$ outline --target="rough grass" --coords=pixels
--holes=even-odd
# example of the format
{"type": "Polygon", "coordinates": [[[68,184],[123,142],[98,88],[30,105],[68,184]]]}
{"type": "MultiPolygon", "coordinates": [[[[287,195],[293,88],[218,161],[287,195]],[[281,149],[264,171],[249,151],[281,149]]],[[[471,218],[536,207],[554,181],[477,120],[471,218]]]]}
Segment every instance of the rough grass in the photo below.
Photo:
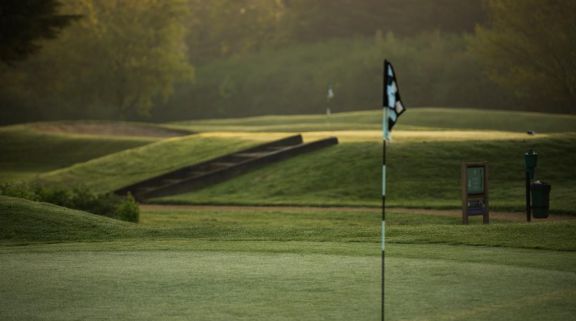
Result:
{"type": "Polygon", "coordinates": [[[31,126],[19,126],[0,127],[0,182],[31,179],[42,173],[61,168],[123,150],[141,146],[153,142],[153,138],[133,137],[110,137],[81,135],[67,135],[55,133],[45,133],[33,130],[31,126]]]}
{"type": "MultiPolygon", "coordinates": [[[[572,164],[576,151],[576,136],[572,134],[551,134],[522,139],[516,136],[503,133],[501,139],[489,138],[497,133],[470,132],[480,138],[469,137],[464,139],[457,134],[446,132],[430,137],[409,135],[404,137],[404,132],[400,131],[388,148],[387,159],[388,173],[387,202],[389,206],[409,207],[460,208],[460,167],[462,161],[487,161],[489,168],[489,186],[491,207],[495,209],[523,211],[524,203],[524,191],[523,154],[532,147],[539,153],[539,163],[537,171],[537,178],[552,185],[551,212],[575,213],[576,199],[572,196],[575,192],[576,170],[572,164]]],[[[215,204],[264,204],[361,206],[359,205],[379,206],[381,190],[381,143],[369,137],[362,142],[357,135],[355,140],[269,166],[234,179],[196,192],[158,199],[154,202],[172,203],[215,204]]]]}
{"type": "Polygon", "coordinates": [[[44,241],[107,240],[127,237],[134,224],[129,223],[81,211],[66,208],[47,203],[43,203],[5,196],[0,196],[0,240],[6,242],[33,242],[44,241]]]}
{"type": "Polygon", "coordinates": [[[92,160],[59,170],[47,173],[39,176],[39,181],[44,183],[62,185],[84,184],[93,190],[99,192],[108,192],[182,167],[200,162],[236,151],[257,144],[257,141],[243,139],[207,137],[200,135],[189,136],[167,139],[148,145],[123,151],[92,160]]]}
{"type": "MultiPolygon", "coordinates": [[[[398,130],[442,130],[447,129],[470,130],[486,130],[519,132],[523,133],[530,129],[540,133],[571,132],[576,131],[576,116],[538,113],[502,111],[448,108],[411,108],[409,112],[405,113],[397,125],[398,130]]],[[[289,132],[339,130],[381,130],[381,110],[370,111],[335,113],[328,117],[324,115],[267,116],[227,119],[178,122],[173,123],[173,127],[204,131],[285,131],[289,132]]]]}

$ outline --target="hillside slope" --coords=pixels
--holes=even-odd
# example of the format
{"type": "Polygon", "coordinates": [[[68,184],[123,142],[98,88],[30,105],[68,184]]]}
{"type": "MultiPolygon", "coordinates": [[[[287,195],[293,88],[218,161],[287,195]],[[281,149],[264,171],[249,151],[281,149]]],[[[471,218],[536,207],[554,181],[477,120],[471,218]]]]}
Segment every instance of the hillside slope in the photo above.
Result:
{"type": "Polygon", "coordinates": [[[66,208],[47,203],[34,202],[22,199],[4,196],[0,196],[0,241],[20,242],[43,241],[68,241],[91,240],[106,240],[128,235],[131,230],[135,228],[135,224],[125,222],[81,211],[66,208]]]}
{"type": "Polygon", "coordinates": [[[39,174],[61,168],[123,150],[145,145],[156,140],[155,138],[143,137],[74,135],[58,133],[49,133],[35,130],[30,126],[19,125],[21,126],[0,127],[0,181],[24,180],[33,178],[39,174]]]}
{"type": "MultiPolygon", "coordinates": [[[[409,112],[405,113],[397,125],[397,129],[404,130],[441,130],[448,129],[471,130],[487,130],[521,132],[532,130],[540,133],[571,132],[576,131],[576,116],[572,115],[551,114],[524,112],[448,108],[410,108],[409,112]]],[[[267,116],[178,122],[172,123],[173,127],[202,131],[285,131],[289,132],[304,131],[349,130],[381,130],[381,110],[376,107],[374,111],[332,113],[329,118],[325,114],[282,116],[267,116]]]]}
{"type": "MultiPolygon", "coordinates": [[[[532,147],[540,154],[536,177],[552,185],[551,208],[555,212],[575,213],[576,199],[572,196],[575,192],[576,170],[572,165],[576,149],[576,136],[572,134],[553,134],[530,137],[490,132],[470,132],[469,136],[458,137],[458,133],[443,132],[431,137],[419,136],[400,131],[388,148],[388,171],[387,204],[391,206],[435,208],[460,208],[460,164],[464,161],[488,161],[491,208],[522,211],[524,204],[524,181],[523,154],[532,147]]],[[[363,141],[353,141],[273,165],[220,184],[193,193],[178,195],[156,200],[157,202],[207,204],[255,204],[379,206],[381,189],[381,143],[370,136],[363,141]]]]}
{"type": "Polygon", "coordinates": [[[47,173],[38,177],[40,182],[58,185],[69,185],[82,184],[98,192],[110,192],[122,187],[189,165],[223,155],[257,144],[259,141],[240,138],[205,137],[201,135],[192,135],[183,137],[170,138],[144,146],[127,150],[97,158],[62,169],[47,173]]]}

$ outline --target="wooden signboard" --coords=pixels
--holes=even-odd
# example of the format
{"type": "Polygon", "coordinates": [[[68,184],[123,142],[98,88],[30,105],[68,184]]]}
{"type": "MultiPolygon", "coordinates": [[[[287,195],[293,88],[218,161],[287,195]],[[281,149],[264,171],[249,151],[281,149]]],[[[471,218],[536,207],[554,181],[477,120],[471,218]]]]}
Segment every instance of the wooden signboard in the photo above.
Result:
{"type": "Polygon", "coordinates": [[[463,224],[468,224],[468,220],[469,216],[483,215],[483,224],[489,224],[488,188],[487,179],[488,179],[487,164],[484,162],[478,162],[476,163],[462,163],[461,173],[462,181],[462,204],[463,224]]]}

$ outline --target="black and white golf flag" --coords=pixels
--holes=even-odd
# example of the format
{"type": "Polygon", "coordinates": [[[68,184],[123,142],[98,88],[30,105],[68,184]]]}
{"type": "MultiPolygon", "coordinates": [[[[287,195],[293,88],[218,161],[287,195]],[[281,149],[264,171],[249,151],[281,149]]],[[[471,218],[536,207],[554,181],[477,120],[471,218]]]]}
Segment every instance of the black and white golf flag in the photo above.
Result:
{"type": "Polygon", "coordinates": [[[384,64],[384,95],[383,99],[385,112],[387,116],[383,125],[386,140],[390,139],[390,132],[393,128],[398,118],[405,110],[400,97],[397,81],[393,66],[386,60],[384,64]]]}
{"type": "Polygon", "coordinates": [[[382,204],[381,247],[382,269],[381,288],[382,292],[381,309],[381,321],[385,320],[384,308],[385,306],[385,246],[386,240],[385,236],[386,226],[385,222],[386,196],[386,146],[390,139],[390,133],[399,117],[405,110],[400,98],[395,72],[391,64],[386,60],[384,61],[383,82],[383,116],[382,120],[383,140],[382,169],[382,204]]]}

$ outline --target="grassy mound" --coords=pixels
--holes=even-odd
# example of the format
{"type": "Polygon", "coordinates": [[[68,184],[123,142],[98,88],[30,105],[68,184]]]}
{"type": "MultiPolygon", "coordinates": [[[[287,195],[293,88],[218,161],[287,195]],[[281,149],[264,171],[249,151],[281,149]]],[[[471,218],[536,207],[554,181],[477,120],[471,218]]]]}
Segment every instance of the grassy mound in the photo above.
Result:
{"type": "Polygon", "coordinates": [[[133,137],[123,137],[75,135],[42,132],[34,130],[32,125],[21,125],[0,128],[0,180],[5,181],[29,179],[39,174],[102,156],[123,150],[141,146],[153,142],[153,138],[133,137]]]}
{"type": "Polygon", "coordinates": [[[96,240],[107,240],[127,235],[133,228],[133,224],[81,211],[74,210],[46,203],[40,203],[12,197],[0,196],[0,241],[22,242],[39,241],[73,241],[96,240]]]}
{"type": "MultiPolygon", "coordinates": [[[[551,211],[574,213],[576,199],[572,196],[575,192],[576,170],[572,165],[576,149],[576,136],[572,134],[558,134],[538,135],[531,138],[527,135],[513,135],[495,132],[469,132],[468,138],[452,132],[439,132],[436,136],[414,135],[410,132],[399,131],[388,148],[388,173],[387,204],[391,206],[413,207],[460,208],[460,165],[462,161],[488,161],[491,208],[507,210],[522,210],[524,205],[524,191],[523,154],[532,147],[540,154],[536,178],[552,184],[551,211]]],[[[255,204],[379,206],[381,190],[381,142],[371,138],[363,141],[345,142],[339,145],[272,165],[229,181],[192,193],[157,199],[156,202],[206,204],[255,204]]]]}
{"type": "Polygon", "coordinates": [[[66,185],[83,184],[97,192],[109,192],[136,182],[188,165],[196,163],[239,150],[257,144],[255,140],[229,138],[207,137],[200,135],[187,136],[167,139],[144,146],[123,151],[74,165],[67,168],[47,173],[39,177],[40,182],[58,185],[66,185]]]}
{"type": "MultiPolygon", "coordinates": [[[[576,116],[525,112],[497,111],[490,111],[470,109],[442,108],[413,108],[404,115],[396,128],[400,130],[416,130],[420,129],[431,130],[453,129],[468,130],[487,130],[521,132],[532,130],[539,132],[571,132],[576,131],[576,116]]],[[[173,123],[174,127],[203,131],[282,131],[289,132],[339,130],[381,130],[381,110],[373,111],[333,113],[329,118],[324,115],[267,116],[227,119],[179,122],[173,123]]]]}

